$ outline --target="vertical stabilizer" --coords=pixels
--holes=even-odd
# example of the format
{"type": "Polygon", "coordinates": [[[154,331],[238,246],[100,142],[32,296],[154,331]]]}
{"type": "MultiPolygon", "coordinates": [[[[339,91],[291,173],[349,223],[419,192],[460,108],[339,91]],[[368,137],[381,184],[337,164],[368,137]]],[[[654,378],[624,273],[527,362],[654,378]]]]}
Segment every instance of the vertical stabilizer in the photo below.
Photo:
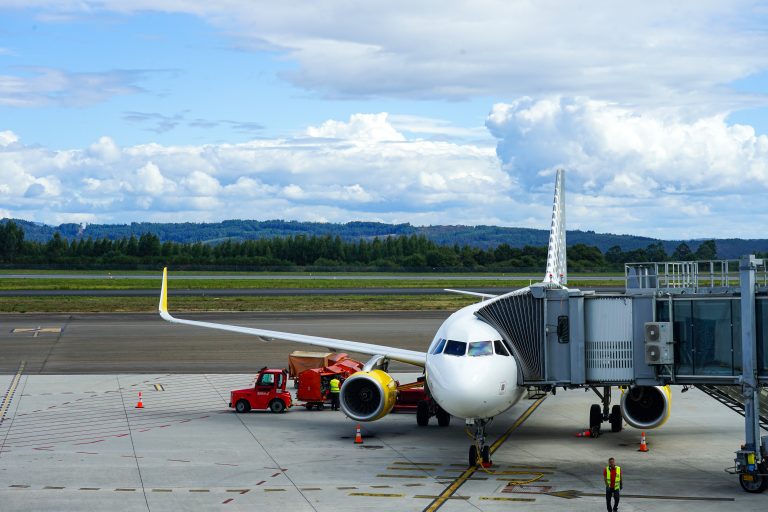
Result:
{"type": "Polygon", "coordinates": [[[566,243],[565,208],[564,170],[558,168],[556,176],[555,194],[554,195],[551,228],[548,247],[548,251],[546,271],[544,279],[544,283],[552,283],[565,286],[567,282],[566,243]]]}

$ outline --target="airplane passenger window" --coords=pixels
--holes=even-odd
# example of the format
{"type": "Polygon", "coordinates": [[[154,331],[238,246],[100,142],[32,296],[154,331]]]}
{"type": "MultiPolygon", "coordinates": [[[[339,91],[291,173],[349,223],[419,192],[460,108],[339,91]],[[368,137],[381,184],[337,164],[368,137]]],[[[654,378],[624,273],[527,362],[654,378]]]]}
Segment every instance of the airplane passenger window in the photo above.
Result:
{"type": "Polygon", "coordinates": [[[432,352],[432,354],[437,354],[441,353],[446,343],[446,339],[441,338],[435,348],[432,352]]]}
{"type": "Polygon", "coordinates": [[[499,355],[508,356],[509,356],[509,354],[504,344],[501,340],[494,340],[493,344],[494,344],[495,353],[499,355]]]}
{"type": "Polygon", "coordinates": [[[448,355],[461,356],[465,355],[467,343],[453,340],[449,340],[445,347],[444,354],[448,355]]]}
{"type": "Polygon", "coordinates": [[[493,344],[489,341],[483,341],[479,342],[473,342],[469,344],[469,348],[468,353],[469,356],[480,356],[493,355],[493,344]]]}

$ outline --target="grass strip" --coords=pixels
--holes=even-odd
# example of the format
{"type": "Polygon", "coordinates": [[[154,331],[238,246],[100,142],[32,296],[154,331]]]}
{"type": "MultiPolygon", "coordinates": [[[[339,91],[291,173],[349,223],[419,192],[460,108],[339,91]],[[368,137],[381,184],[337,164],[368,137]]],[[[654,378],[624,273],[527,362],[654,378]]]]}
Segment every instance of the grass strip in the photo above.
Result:
{"type": "MultiPolygon", "coordinates": [[[[454,279],[426,280],[404,279],[329,279],[325,278],[311,279],[287,279],[174,279],[169,282],[170,289],[336,289],[397,288],[485,288],[502,287],[510,290],[530,285],[530,280],[508,280],[488,279],[467,281],[454,279]]],[[[129,278],[111,279],[106,277],[102,279],[43,278],[35,279],[13,278],[0,278],[0,290],[116,290],[139,289],[160,289],[160,279],[135,279],[129,278]]],[[[568,286],[577,287],[623,286],[624,280],[582,280],[571,278],[568,286]]]]}
{"type": "MultiPolygon", "coordinates": [[[[454,295],[402,295],[380,296],[334,295],[332,296],[287,296],[265,297],[254,296],[230,297],[173,297],[169,306],[172,312],[241,311],[264,312],[287,311],[376,311],[399,310],[455,310],[477,301],[470,297],[454,295]]],[[[78,296],[73,297],[42,296],[38,297],[0,297],[0,313],[107,312],[156,312],[158,300],[152,297],[100,297],[78,296]]]]}

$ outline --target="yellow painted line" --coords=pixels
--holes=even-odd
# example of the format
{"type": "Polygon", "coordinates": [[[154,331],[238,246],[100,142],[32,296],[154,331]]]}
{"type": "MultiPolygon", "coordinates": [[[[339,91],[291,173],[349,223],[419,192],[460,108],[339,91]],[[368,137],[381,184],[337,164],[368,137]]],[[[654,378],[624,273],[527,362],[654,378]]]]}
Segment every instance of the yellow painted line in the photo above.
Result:
{"type": "Polygon", "coordinates": [[[189,489],[189,492],[194,493],[207,493],[211,491],[207,489],[206,489],[189,489]]]}
{"type": "MultiPolygon", "coordinates": [[[[435,512],[478,470],[477,465],[467,469],[451,484],[422,511],[424,512],[435,512]]],[[[491,445],[489,453],[493,454],[511,434],[516,429],[544,402],[546,396],[535,401],[510,427],[498,440],[491,445]]]]}
{"type": "Polygon", "coordinates": [[[535,498],[520,498],[498,497],[480,497],[479,500],[490,501],[502,501],[523,502],[532,502],[536,501],[535,498]]]}
{"type": "Polygon", "coordinates": [[[161,384],[154,384],[154,387],[156,391],[164,391],[164,386],[161,384]]]}
{"type": "Polygon", "coordinates": [[[493,474],[496,475],[530,475],[532,474],[537,475],[554,474],[550,471],[538,471],[532,470],[534,471],[494,471],[493,474]]]}
{"type": "Polygon", "coordinates": [[[115,491],[136,492],[135,491],[137,490],[134,488],[116,488],[115,491]]]}
{"type": "Polygon", "coordinates": [[[434,499],[457,500],[467,500],[470,498],[467,496],[451,496],[443,498],[441,496],[433,495],[415,495],[414,498],[425,499],[434,499]]]}
{"type": "Polygon", "coordinates": [[[152,492],[172,492],[172,489],[152,489],[152,492]]]}
{"type": "Polygon", "coordinates": [[[284,491],[286,490],[281,488],[279,489],[264,489],[264,492],[273,492],[284,491]]]}
{"type": "Polygon", "coordinates": [[[402,498],[406,496],[404,494],[386,493],[374,493],[354,492],[347,495],[352,496],[375,497],[402,498]]]}
{"type": "Polygon", "coordinates": [[[0,422],[2,422],[10,405],[13,396],[21,378],[23,372],[26,364],[25,361],[22,361],[3,399],[2,404],[0,404],[0,422]]]}
{"type": "Polygon", "coordinates": [[[422,462],[400,461],[395,461],[391,464],[400,465],[404,465],[417,466],[415,467],[422,466],[440,466],[444,464],[440,463],[422,462]]]}
{"type": "Polygon", "coordinates": [[[86,487],[82,487],[78,489],[82,491],[96,491],[100,490],[100,488],[86,487]]]}

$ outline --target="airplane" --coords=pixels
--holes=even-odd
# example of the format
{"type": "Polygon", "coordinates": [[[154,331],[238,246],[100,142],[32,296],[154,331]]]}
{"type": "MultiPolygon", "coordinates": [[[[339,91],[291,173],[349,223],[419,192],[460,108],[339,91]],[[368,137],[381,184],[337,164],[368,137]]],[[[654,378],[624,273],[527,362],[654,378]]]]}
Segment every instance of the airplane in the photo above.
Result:
{"type": "MultiPolygon", "coordinates": [[[[530,286],[498,296],[458,290],[449,291],[480,297],[481,301],[458,310],[447,318],[436,332],[427,350],[423,352],[353,341],[208,322],[179,319],[169,315],[167,304],[167,268],[164,268],[159,307],[160,316],[168,322],[253,335],[265,341],[276,339],[324,347],[337,351],[350,351],[373,356],[362,369],[345,380],[340,391],[341,410],[353,420],[363,422],[379,420],[393,409],[397,395],[397,384],[386,371],[389,360],[412,364],[423,369],[431,406],[420,403],[417,412],[417,423],[423,427],[434,414],[440,426],[448,426],[451,416],[464,419],[467,427],[475,426],[474,441],[469,448],[469,466],[490,462],[490,450],[486,440],[486,428],[490,420],[517,404],[525,394],[526,388],[518,384],[519,365],[513,349],[499,332],[475,313],[492,301],[518,294],[530,293],[530,286]]],[[[646,429],[655,428],[665,422],[671,409],[669,388],[660,387],[633,387],[622,392],[621,406],[614,406],[610,419],[613,431],[620,430],[622,417],[633,427],[646,429]]],[[[564,170],[557,170],[546,271],[541,286],[567,288],[564,170]]],[[[590,427],[608,418],[595,403],[590,411],[590,427]]],[[[610,401],[610,387],[603,396],[603,411],[607,411],[610,401]]]]}

